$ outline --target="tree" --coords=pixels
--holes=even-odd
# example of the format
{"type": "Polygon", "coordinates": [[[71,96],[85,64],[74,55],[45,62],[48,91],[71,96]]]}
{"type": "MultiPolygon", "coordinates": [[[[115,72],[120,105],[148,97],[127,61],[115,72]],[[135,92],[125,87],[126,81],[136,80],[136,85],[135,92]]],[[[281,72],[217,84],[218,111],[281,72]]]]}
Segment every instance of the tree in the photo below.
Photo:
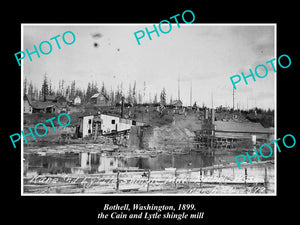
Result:
{"type": "Polygon", "coordinates": [[[49,82],[49,93],[47,94],[52,95],[54,95],[54,91],[52,87],[52,83],[50,79],[49,82]]]}
{"type": "Polygon", "coordinates": [[[156,104],[158,102],[157,97],[157,93],[155,93],[154,97],[153,104],[156,104]]]}
{"type": "Polygon", "coordinates": [[[107,95],[107,91],[105,87],[104,82],[102,82],[101,93],[106,96],[107,95]]]}
{"type": "Polygon", "coordinates": [[[74,79],[71,83],[70,94],[70,98],[73,99],[77,96],[75,96],[76,94],[76,88],[75,81],[74,79]]]}
{"type": "Polygon", "coordinates": [[[152,102],[151,93],[150,91],[149,93],[149,103],[151,103],[152,102]]]}
{"type": "Polygon", "coordinates": [[[161,90],[160,98],[160,102],[162,105],[166,105],[166,91],[164,87],[162,91],[161,90]]]}
{"type": "Polygon", "coordinates": [[[39,91],[37,87],[35,86],[34,85],[33,98],[35,100],[39,100],[40,98],[39,91]]]}
{"type": "Polygon", "coordinates": [[[32,82],[30,81],[28,89],[28,96],[30,100],[33,100],[34,96],[35,98],[34,94],[34,90],[32,82]]]}
{"type": "Polygon", "coordinates": [[[67,100],[69,100],[70,94],[70,85],[68,85],[65,91],[65,96],[67,100]]]}
{"type": "Polygon", "coordinates": [[[113,90],[112,91],[112,87],[111,86],[110,95],[110,100],[113,106],[114,104],[115,106],[115,94],[113,90]]]}
{"type": "Polygon", "coordinates": [[[27,94],[27,79],[26,76],[23,82],[23,95],[27,94]]]}
{"type": "Polygon", "coordinates": [[[56,95],[63,95],[64,97],[65,93],[64,86],[65,81],[62,79],[63,80],[59,80],[59,86],[57,92],[56,90],[56,95]]]}
{"type": "Polygon", "coordinates": [[[48,82],[46,74],[45,73],[43,82],[42,86],[41,93],[43,97],[43,100],[46,101],[46,97],[49,93],[48,82]]]}
{"type": "Polygon", "coordinates": [[[121,82],[120,87],[120,93],[122,97],[123,95],[123,82],[121,82]]]}
{"type": "Polygon", "coordinates": [[[132,103],[132,93],[131,84],[129,84],[128,96],[127,97],[127,102],[132,103]]]}
{"type": "Polygon", "coordinates": [[[143,101],[145,101],[146,97],[146,82],[144,81],[143,95],[143,101]]]}
{"type": "MultiPolygon", "coordinates": [[[[193,108],[197,108],[196,100],[193,105],[193,108]]],[[[222,110],[222,105],[221,108],[222,110]]]]}
{"type": "Polygon", "coordinates": [[[142,104],[143,100],[141,92],[139,90],[138,97],[138,104],[142,104]]]}
{"type": "Polygon", "coordinates": [[[120,89],[118,84],[117,86],[117,90],[115,94],[115,103],[119,103],[121,100],[122,95],[121,94],[120,89]]]}
{"type": "Polygon", "coordinates": [[[97,93],[98,93],[98,86],[96,81],[94,81],[96,82],[92,81],[91,88],[91,96],[97,93]]]}
{"type": "Polygon", "coordinates": [[[87,103],[92,95],[92,89],[91,84],[89,81],[88,84],[86,91],[86,96],[85,100],[87,103]]]}
{"type": "Polygon", "coordinates": [[[136,88],[136,81],[134,81],[134,83],[132,91],[132,96],[133,104],[136,105],[137,103],[136,88]]]}
{"type": "Polygon", "coordinates": [[[172,96],[170,96],[170,105],[173,103],[172,96]]]}

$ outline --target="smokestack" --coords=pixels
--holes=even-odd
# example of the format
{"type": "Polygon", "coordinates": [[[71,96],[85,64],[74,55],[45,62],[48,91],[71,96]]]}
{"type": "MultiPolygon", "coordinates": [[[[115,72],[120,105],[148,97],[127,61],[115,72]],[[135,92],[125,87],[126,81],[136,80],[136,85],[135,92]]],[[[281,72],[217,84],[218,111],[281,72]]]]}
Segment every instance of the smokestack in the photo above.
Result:
{"type": "Polygon", "coordinates": [[[124,98],[122,95],[121,102],[121,118],[123,118],[124,114],[124,98]]]}

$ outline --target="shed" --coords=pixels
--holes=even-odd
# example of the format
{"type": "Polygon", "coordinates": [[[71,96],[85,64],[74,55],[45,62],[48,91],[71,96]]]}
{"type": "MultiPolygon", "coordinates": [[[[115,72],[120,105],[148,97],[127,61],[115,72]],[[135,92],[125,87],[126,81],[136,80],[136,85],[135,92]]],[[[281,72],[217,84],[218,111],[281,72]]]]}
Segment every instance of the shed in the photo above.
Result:
{"type": "Polygon", "coordinates": [[[111,104],[108,96],[103,93],[97,93],[93,95],[90,99],[91,103],[94,104],[101,106],[110,106],[111,104]]]}
{"type": "Polygon", "coordinates": [[[49,96],[46,96],[46,102],[50,102],[54,103],[65,104],[67,103],[67,101],[65,97],[61,95],[55,96],[51,95],[47,95],[49,96]]]}
{"type": "Polygon", "coordinates": [[[272,139],[274,135],[274,130],[268,128],[264,128],[260,123],[247,122],[223,121],[214,121],[215,131],[215,137],[225,138],[246,139],[253,139],[254,135],[256,139],[267,140],[272,140],[272,139]]]}
{"type": "Polygon", "coordinates": [[[33,112],[32,103],[27,94],[26,93],[23,97],[23,108],[24,106],[23,111],[24,113],[28,113],[31,114],[33,112]]]}
{"type": "Polygon", "coordinates": [[[77,95],[73,102],[74,105],[80,105],[81,103],[81,98],[78,96],[77,95]]]}
{"type": "Polygon", "coordinates": [[[182,107],[183,104],[181,100],[173,100],[170,105],[174,107],[182,107]]]}

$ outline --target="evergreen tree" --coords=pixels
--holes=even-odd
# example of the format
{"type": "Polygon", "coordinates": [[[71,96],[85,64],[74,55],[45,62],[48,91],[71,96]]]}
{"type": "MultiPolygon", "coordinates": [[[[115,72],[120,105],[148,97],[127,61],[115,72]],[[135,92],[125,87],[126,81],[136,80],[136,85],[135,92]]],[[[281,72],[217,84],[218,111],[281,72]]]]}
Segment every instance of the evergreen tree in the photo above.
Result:
{"type": "Polygon", "coordinates": [[[132,91],[132,96],[133,104],[136,105],[137,103],[136,88],[136,81],[134,81],[134,83],[132,91]]]}
{"type": "Polygon", "coordinates": [[[139,90],[138,97],[138,104],[142,104],[143,100],[141,92],[139,90]]]}
{"type": "Polygon", "coordinates": [[[71,90],[70,85],[69,84],[66,88],[65,93],[64,97],[65,96],[68,101],[70,97],[70,88],[71,90]]]}
{"type": "Polygon", "coordinates": [[[49,93],[49,91],[48,82],[47,77],[45,73],[43,82],[42,86],[41,93],[43,97],[43,100],[46,101],[46,97],[49,93]]]}
{"type": "Polygon", "coordinates": [[[28,89],[28,96],[30,100],[33,100],[35,96],[34,95],[34,90],[32,82],[30,81],[28,89]]]}
{"type": "MultiPolygon", "coordinates": [[[[193,108],[197,108],[197,105],[195,100],[193,107],[193,108]]],[[[221,108],[222,110],[222,105],[221,108]]]]}
{"type": "Polygon", "coordinates": [[[121,94],[120,89],[118,84],[117,86],[117,90],[115,94],[115,103],[120,103],[122,95],[121,94]]]}
{"type": "Polygon", "coordinates": [[[27,94],[27,79],[26,76],[23,82],[23,95],[27,94]]]}
{"type": "Polygon", "coordinates": [[[146,99],[146,82],[144,81],[143,95],[143,101],[147,100],[146,99]]]}
{"type": "Polygon", "coordinates": [[[123,82],[121,82],[120,87],[120,94],[122,98],[123,95],[123,82]]]}
{"type": "Polygon", "coordinates": [[[88,86],[86,92],[86,96],[85,101],[88,102],[89,102],[90,98],[92,95],[92,89],[91,84],[92,83],[88,82],[88,86]]]}
{"type": "Polygon", "coordinates": [[[153,101],[153,104],[156,104],[158,101],[157,97],[157,93],[155,93],[153,101]]]}
{"type": "Polygon", "coordinates": [[[112,105],[115,105],[115,94],[113,90],[112,89],[111,87],[110,96],[110,100],[112,105]]]}
{"type": "Polygon", "coordinates": [[[101,94],[102,94],[107,97],[110,98],[111,97],[108,92],[108,91],[105,86],[104,82],[102,82],[101,92],[100,90],[101,94]]]}
{"type": "Polygon", "coordinates": [[[172,101],[172,96],[170,96],[170,106],[172,104],[173,100],[172,101]]]}
{"type": "Polygon", "coordinates": [[[35,85],[34,87],[34,91],[33,94],[34,92],[33,97],[34,100],[39,100],[40,98],[39,91],[37,87],[35,85]]]}
{"type": "Polygon", "coordinates": [[[98,87],[97,82],[92,81],[91,88],[91,96],[97,93],[98,93],[98,87]]]}
{"type": "Polygon", "coordinates": [[[132,103],[132,93],[131,84],[129,84],[128,96],[127,97],[127,102],[132,103]]]}
{"type": "Polygon", "coordinates": [[[73,99],[77,96],[75,96],[76,94],[76,88],[75,81],[74,79],[71,83],[70,92],[70,98],[73,99]]]}
{"type": "Polygon", "coordinates": [[[162,91],[161,90],[160,98],[160,102],[162,105],[166,105],[166,91],[164,87],[162,91]]]}
{"type": "Polygon", "coordinates": [[[53,92],[52,83],[50,79],[49,82],[49,93],[48,94],[50,95],[54,95],[54,90],[53,92]]]}

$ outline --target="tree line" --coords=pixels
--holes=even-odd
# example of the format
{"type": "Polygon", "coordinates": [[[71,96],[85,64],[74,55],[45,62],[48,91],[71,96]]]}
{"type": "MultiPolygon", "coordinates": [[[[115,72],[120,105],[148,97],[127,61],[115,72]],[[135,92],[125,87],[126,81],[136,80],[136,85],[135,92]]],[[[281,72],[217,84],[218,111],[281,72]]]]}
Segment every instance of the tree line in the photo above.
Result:
{"type": "MultiPolygon", "coordinates": [[[[63,79],[59,80],[58,89],[54,88],[52,81],[48,78],[47,74],[44,74],[43,81],[41,87],[39,88],[30,81],[29,82],[25,76],[23,83],[23,90],[24,96],[26,93],[30,100],[35,101],[47,101],[47,97],[52,96],[64,96],[67,100],[71,101],[78,96],[80,97],[82,102],[86,103],[90,102],[90,98],[96,93],[100,93],[107,97],[114,105],[121,102],[122,97],[124,97],[126,102],[131,103],[134,105],[138,104],[149,103],[154,103],[152,104],[160,103],[166,105],[167,103],[167,97],[166,90],[164,87],[159,94],[155,93],[151,96],[151,94],[146,95],[146,81],[143,84],[142,90],[137,90],[136,80],[131,84],[130,82],[128,89],[123,87],[123,83],[118,84],[116,91],[111,88],[109,90],[103,81],[100,87],[96,81],[88,82],[86,89],[76,86],[76,81],[74,80],[68,83],[63,79]]],[[[170,104],[172,101],[172,97],[170,97],[170,104]]]]}

